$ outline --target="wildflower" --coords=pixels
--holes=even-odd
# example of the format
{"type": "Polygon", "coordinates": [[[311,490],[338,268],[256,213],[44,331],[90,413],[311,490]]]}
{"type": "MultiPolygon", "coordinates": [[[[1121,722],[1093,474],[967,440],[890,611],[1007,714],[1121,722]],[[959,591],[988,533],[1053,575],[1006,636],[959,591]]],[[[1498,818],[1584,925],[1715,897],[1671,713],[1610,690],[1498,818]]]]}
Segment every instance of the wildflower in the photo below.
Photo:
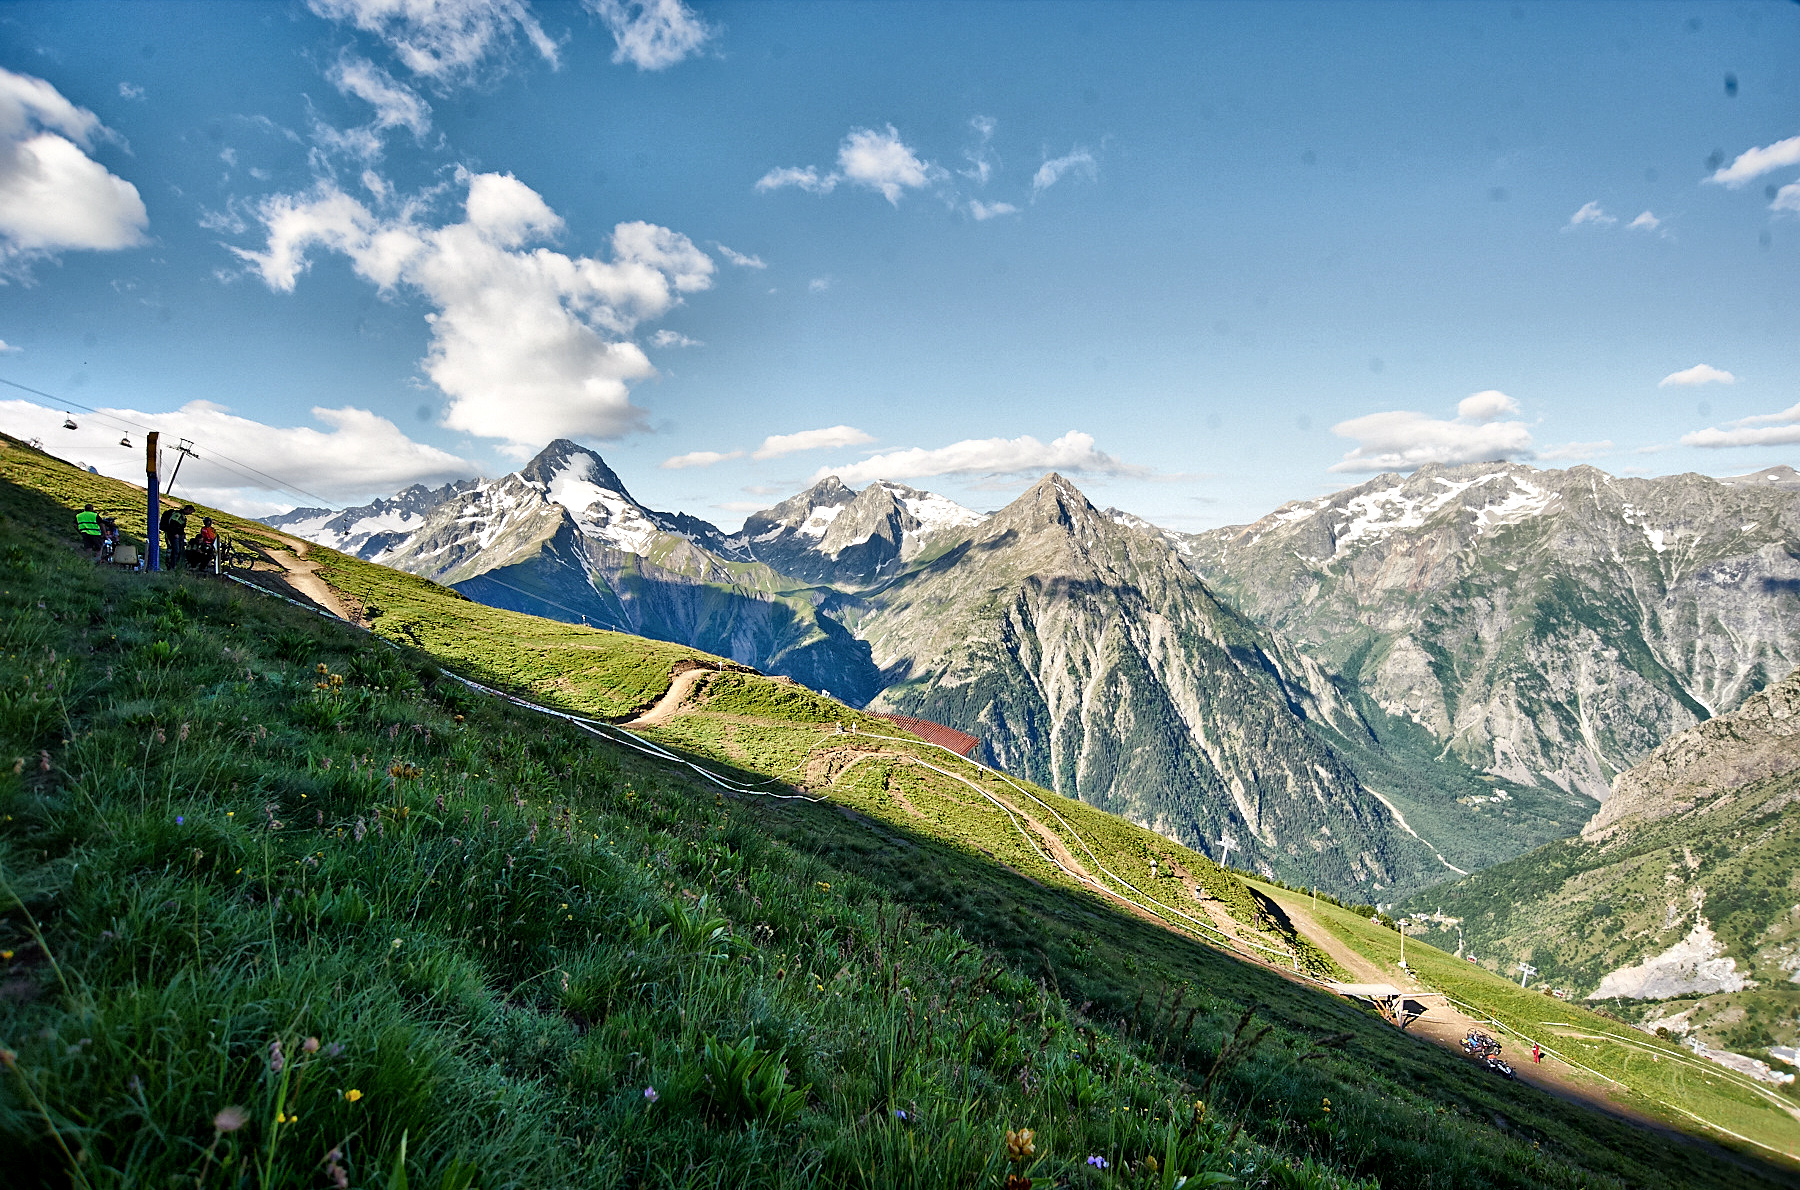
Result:
{"type": "Polygon", "coordinates": [[[178,733],[178,742],[185,742],[190,734],[190,725],[184,722],[180,727],[178,733]]]}
{"type": "Polygon", "coordinates": [[[340,1149],[334,1148],[326,1155],[326,1173],[336,1190],[349,1190],[349,1184],[347,1172],[340,1162],[343,1156],[340,1149]]]}
{"type": "Polygon", "coordinates": [[[354,1103],[360,1100],[363,1096],[363,1092],[358,1089],[351,1088],[343,1093],[343,1098],[349,1102],[354,1103]]]}
{"type": "Polygon", "coordinates": [[[308,1037],[303,1043],[301,1048],[304,1053],[311,1054],[318,1052],[320,1048],[320,1040],[316,1037],[308,1037]]]}
{"type": "Polygon", "coordinates": [[[817,886],[820,891],[829,891],[831,887],[830,882],[817,882],[817,886]]]}
{"type": "Polygon", "coordinates": [[[16,1066],[17,1055],[15,1051],[7,1048],[0,1048],[0,1065],[4,1066],[8,1069],[12,1069],[16,1066]]]}
{"type": "Polygon", "coordinates": [[[270,1043],[268,1065],[271,1073],[279,1074],[285,1066],[285,1061],[280,1040],[276,1039],[270,1043]]]}
{"type": "Polygon", "coordinates": [[[175,820],[177,826],[183,825],[185,820],[184,816],[178,815],[175,820]]]}
{"type": "MultiPolygon", "coordinates": [[[[47,749],[41,749],[39,755],[39,769],[43,772],[49,772],[51,768],[51,763],[49,754],[47,749]]],[[[162,734],[159,730],[158,735],[158,742],[163,743],[162,734]]]]}
{"type": "Polygon", "coordinates": [[[11,962],[15,952],[10,948],[5,950],[0,950],[0,960],[11,962]]]}
{"type": "Polygon", "coordinates": [[[1322,1109],[1324,1113],[1329,1114],[1331,1111],[1331,1100],[1327,1097],[1322,1100],[1322,1109]]]}
{"type": "Polygon", "coordinates": [[[1006,1135],[1006,1143],[1009,1159],[1015,1163],[1024,1161],[1035,1156],[1034,1132],[1030,1129],[1022,1129],[1015,1131],[1009,1130],[1006,1135]]]}
{"type": "Polygon", "coordinates": [[[339,1055],[344,1051],[344,1047],[342,1043],[334,1042],[325,1047],[324,1053],[327,1058],[334,1058],[339,1055]]]}
{"type": "Polygon", "coordinates": [[[402,947],[402,940],[399,938],[392,939],[391,949],[396,951],[402,947]]]}
{"type": "Polygon", "coordinates": [[[643,1093],[645,1100],[650,1103],[654,1103],[659,1099],[659,1095],[654,1086],[647,1086],[643,1093]]]}
{"type": "Polygon", "coordinates": [[[1104,1170],[1108,1168],[1110,1164],[1105,1157],[1098,1155],[1090,1155],[1086,1160],[1086,1164],[1097,1169],[1104,1170]]]}
{"type": "Polygon", "coordinates": [[[1008,1175],[1003,1184],[1003,1190],[1031,1190],[1034,1181],[1028,1176],[1014,1173],[1008,1175]]]}
{"type": "Polygon", "coordinates": [[[896,1118],[904,1123],[909,1118],[907,1112],[901,1109],[895,1109],[893,1113],[896,1118]]]}
{"type": "Polygon", "coordinates": [[[143,1085],[141,1077],[134,1073],[127,1081],[126,1088],[132,1094],[141,1094],[143,1089],[143,1085]]]}
{"type": "Polygon", "coordinates": [[[216,1130],[222,1133],[230,1133],[235,1132],[242,1128],[247,1121],[247,1115],[243,1108],[235,1106],[229,1106],[220,1110],[213,1118],[213,1124],[216,1130]]]}

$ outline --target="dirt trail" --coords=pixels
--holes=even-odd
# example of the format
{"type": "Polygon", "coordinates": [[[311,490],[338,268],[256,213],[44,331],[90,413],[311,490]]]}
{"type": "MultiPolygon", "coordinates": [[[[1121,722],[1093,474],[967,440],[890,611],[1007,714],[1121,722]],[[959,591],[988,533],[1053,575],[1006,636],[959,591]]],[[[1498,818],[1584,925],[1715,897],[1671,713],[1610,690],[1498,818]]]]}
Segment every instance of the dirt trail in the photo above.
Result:
{"type": "Polygon", "coordinates": [[[1427,1012],[1409,1024],[1406,1032],[1459,1054],[1468,1031],[1478,1029],[1497,1038],[1518,1079],[1556,1096],[1666,1134],[1685,1135],[1617,1101],[1604,1087],[1545,1053],[1542,1063],[1533,1063],[1529,1048],[1451,1005],[1435,1002],[1436,995],[1425,991],[1418,981],[1397,967],[1387,970],[1350,947],[1311,916],[1308,899],[1267,888],[1261,890],[1279,902],[1302,935],[1326,952],[1357,981],[1387,984],[1431,999],[1423,1002],[1427,1012]]]}
{"type": "Polygon", "coordinates": [[[289,547],[292,553],[276,550],[259,551],[268,560],[281,568],[285,582],[293,591],[349,623],[362,624],[361,617],[346,604],[338,592],[316,573],[320,568],[318,563],[306,559],[311,549],[308,542],[286,535],[277,535],[279,540],[289,547]]]}
{"type": "Polygon", "coordinates": [[[618,724],[624,727],[647,727],[663,723],[674,716],[692,692],[696,684],[715,670],[695,668],[674,675],[669,688],[657,702],[636,717],[618,724]]]}

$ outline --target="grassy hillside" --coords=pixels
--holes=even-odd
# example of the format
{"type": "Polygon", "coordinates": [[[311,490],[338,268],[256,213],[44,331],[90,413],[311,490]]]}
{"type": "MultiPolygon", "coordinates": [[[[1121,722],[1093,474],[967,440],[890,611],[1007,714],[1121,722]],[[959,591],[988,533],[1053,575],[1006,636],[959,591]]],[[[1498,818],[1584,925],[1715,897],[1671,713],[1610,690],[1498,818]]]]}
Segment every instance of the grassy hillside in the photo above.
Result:
{"type": "MultiPolygon", "coordinates": [[[[1554,998],[1535,987],[1527,989],[1486,968],[1409,937],[1406,944],[1406,962],[1421,986],[1446,993],[1507,1037],[1514,1062],[1521,1062],[1534,1041],[1556,1052],[1551,1060],[1570,1064],[1577,1080],[1604,1090],[1620,1105],[1655,1118],[1677,1120],[1684,1116],[1723,1137],[1733,1134],[1778,1153],[1791,1154],[1800,1142],[1800,1098],[1700,1058],[1681,1046],[1645,1034],[1615,1019],[1554,998]]],[[[1312,915],[1329,932],[1386,971],[1396,971],[1401,946],[1400,933],[1336,906],[1321,903],[1312,915]]],[[[1271,888],[1270,894],[1282,900],[1299,900],[1294,894],[1271,888]]]]}
{"type": "Polygon", "coordinates": [[[1583,995],[1594,991],[1608,972],[1639,963],[1683,940],[1701,913],[1709,923],[1720,949],[1753,984],[1738,991],[1640,1002],[1613,1001],[1610,1010],[1635,1021],[1675,1019],[1675,1032],[1692,1031],[1713,1047],[1765,1058],[1767,1048],[1800,1040],[1800,987],[1792,978],[1800,937],[1800,916],[1790,910],[1797,897],[1796,861],[1800,859],[1800,818],[1791,807],[1800,794],[1800,777],[1789,774],[1751,783],[1690,814],[1638,824],[1605,845],[1572,838],[1411,899],[1409,907],[1458,919],[1469,947],[1491,965],[1525,960],[1539,968],[1538,978],[1583,995]]]}
{"type": "Polygon", "coordinates": [[[1317,965],[1254,888],[1129,825],[957,763],[805,690],[739,674],[713,677],[693,710],[650,735],[748,785],[822,801],[730,796],[692,772],[467,690],[442,664],[594,714],[666,685],[629,637],[569,631],[564,645],[440,589],[329,558],[331,574],[388,635],[430,644],[393,649],[365,634],[216,579],[102,573],[67,546],[65,499],[96,480],[7,444],[0,452],[0,716],[0,897],[0,1125],[23,1185],[333,1185],[424,1184],[449,1187],[665,1185],[998,1186],[1011,1171],[1046,1185],[1163,1184],[1210,1171],[1247,1185],[1326,1186],[1375,1177],[1385,1186],[1731,1186],[1792,1183],[1772,1166],[1753,1171],[1485,1076],[1445,1053],[1405,1044],[1363,1010],[1181,934],[1069,875],[1091,863],[1232,937],[1317,965]],[[1007,1130],[1034,1129],[1032,1156],[1008,1161],[1007,1130]],[[539,641],[537,670],[516,660],[527,640],[539,641]],[[584,681],[561,681],[558,649],[584,681]]]}

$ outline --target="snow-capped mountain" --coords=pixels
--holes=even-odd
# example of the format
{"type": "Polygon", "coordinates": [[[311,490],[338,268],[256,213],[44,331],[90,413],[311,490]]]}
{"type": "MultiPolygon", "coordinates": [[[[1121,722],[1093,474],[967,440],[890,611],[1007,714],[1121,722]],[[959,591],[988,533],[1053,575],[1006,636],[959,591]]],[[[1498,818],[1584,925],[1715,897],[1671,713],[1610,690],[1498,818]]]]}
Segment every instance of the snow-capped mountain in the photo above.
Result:
{"type": "Polygon", "coordinates": [[[833,475],[768,510],[751,515],[733,541],[758,560],[795,577],[857,587],[894,574],[923,551],[933,537],[979,524],[985,517],[936,494],[888,481],[877,481],[857,494],[833,475]]]}
{"type": "Polygon", "coordinates": [[[1480,769],[1526,784],[1551,784],[1604,800],[1613,778],[1674,733],[1732,706],[1792,670],[1800,657],[1800,475],[1785,467],[1722,481],[1692,474],[1646,479],[1616,477],[1584,465],[1564,471],[1491,463],[1424,467],[1409,476],[1388,473],[1326,497],[1288,504],[1254,523],[1189,536],[1184,554],[1195,570],[1262,625],[1304,646],[1392,713],[1412,719],[1448,750],[1480,769]]]}

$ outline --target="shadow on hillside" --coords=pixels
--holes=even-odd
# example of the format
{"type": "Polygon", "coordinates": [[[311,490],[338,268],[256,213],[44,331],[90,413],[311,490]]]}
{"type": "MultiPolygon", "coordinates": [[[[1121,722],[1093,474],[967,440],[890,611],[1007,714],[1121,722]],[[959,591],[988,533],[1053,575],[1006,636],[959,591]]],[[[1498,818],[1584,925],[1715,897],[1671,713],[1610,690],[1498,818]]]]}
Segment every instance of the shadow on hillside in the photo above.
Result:
{"type": "MultiPolygon", "coordinates": [[[[884,894],[944,926],[953,927],[1053,990],[1097,1025],[1145,1041],[1191,1086],[1200,1087],[1217,1052],[1218,1037],[1197,1029],[1190,1048],[1178,1040],[1187,1012],[1198,1006],[1216,1029],[1257,1005],[1257,1019],[1278,1026],[1269,1061],[1214,1091],[1265,1141],[1279,1142],[1289,1119],[1314,1113],[1319,1102],[1345,1087],[1405,1087],[1441,1109],[1493,1126],[1494,1136],[1539,1141],[1577,1167],[1620,1178],[1628,1185],[1699,1187],[1800,1186],[1800,1174],[1696,1135],[1632,1122],[1598,1108],[1584,1109],[1523,1082],[1506,1082],[1426,1039],[1394,1029],[1371,1010],[1181,935],[1119,907],[1027,877],[971,842],[967,852],[899,823],[877,819],[837,803],[739,797],[739,801],[770,834],[878,885],[884,894]]],[[[1345,1152],[1335,1155],[1389,1188],[1440,1184],[1432,1171],[1406,1167],[1396,1148],[1385,1159],[1372,1154],[1359,1165],[1345,1152]]],[[[658,742],[672,752],[743,783],[766,781],[766,776],[658,742]]]]}

